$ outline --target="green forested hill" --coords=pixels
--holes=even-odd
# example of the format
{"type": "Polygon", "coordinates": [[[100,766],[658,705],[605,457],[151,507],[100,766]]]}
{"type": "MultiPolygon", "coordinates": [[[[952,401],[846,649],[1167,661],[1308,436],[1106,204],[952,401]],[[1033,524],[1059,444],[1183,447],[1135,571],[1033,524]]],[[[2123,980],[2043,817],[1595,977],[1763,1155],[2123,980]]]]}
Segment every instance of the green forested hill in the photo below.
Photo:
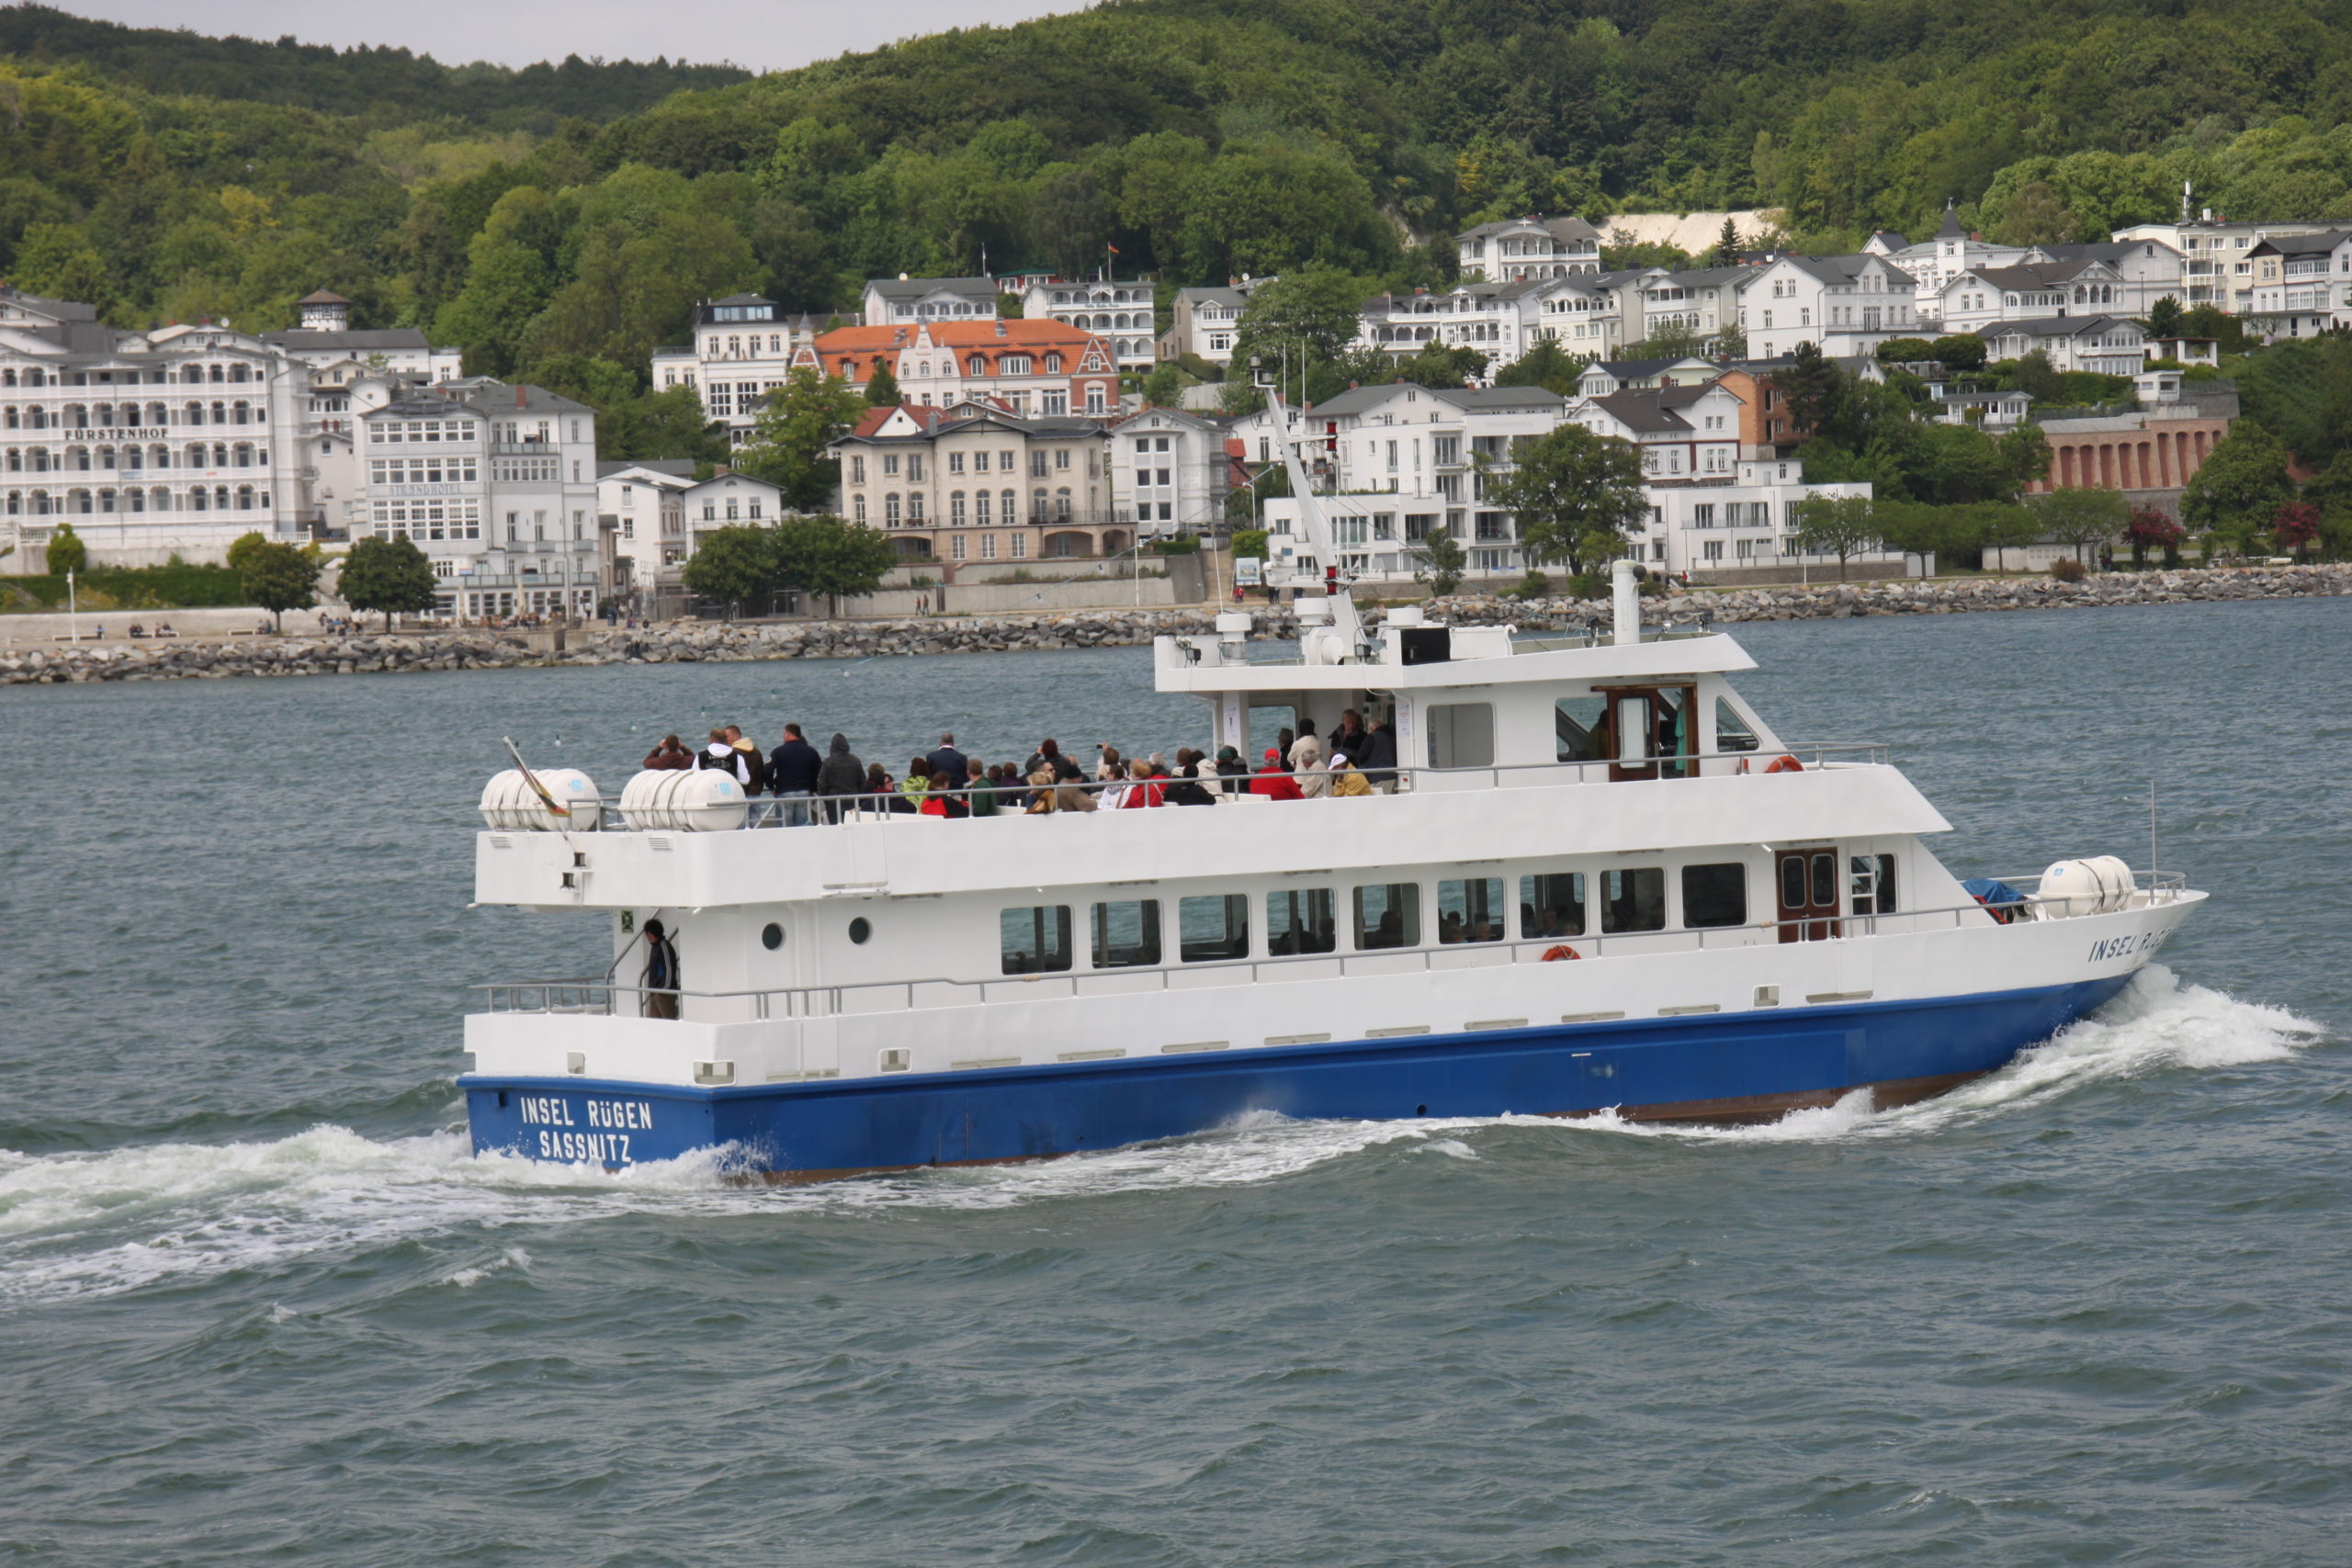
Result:
{"type": "Polygon", "coordinates": [[[111,28],[28,6],[0,10],[0,274],[26,288],[97,300],[119,321],[218,314],[257,328],[284,324],[296,297],[323,284],[355,299],[362,325],[417,324],[469,347],[479,369],[538,374],[582,389],[622,386],[702,295],[755,287],[799,309],[845,307],[873,274],[1100,265],[1192,282],[1326,261],[1376,285],[1443,281],[1456,226],[1516,211],[1780,207],[1799,243],[1843,248],[1874,227],[1930,227],[1950,197],[1970,222],[2008,238],[2087,237],[2176,209],[2184,178],[2204,204],[2242,215],[2352,217],[2352,0],[1118,0],[1010,28],[967,28],[766,77],[667,64],[451,69],[400,51],[334,51],[111,28]]]}
{"type": "Polygon", "coordinates": [[[679,89],[719,87],[751,74],[732,66],[583,61],[575,56],[515,71],[481,62],[455,68],[398,48],[338,50],[286,39],[211,39],[182,29],[138,28],[80,17],[40,4],[0,6],[0,55],[32,64],[81,64],[148,92],[239,99],[303,107],[383,124],[440,115],[503,129],[551,129],[562,116],[605,120],[638,110],[679,89]]]}

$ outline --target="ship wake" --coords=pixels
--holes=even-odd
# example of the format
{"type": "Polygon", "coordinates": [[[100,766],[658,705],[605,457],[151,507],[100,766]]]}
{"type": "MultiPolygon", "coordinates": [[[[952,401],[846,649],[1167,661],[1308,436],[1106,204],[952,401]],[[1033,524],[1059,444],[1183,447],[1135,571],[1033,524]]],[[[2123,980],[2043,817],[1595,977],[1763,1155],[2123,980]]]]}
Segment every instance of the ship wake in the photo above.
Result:
{"type": "Polygon", "coordinates": [[[2094,1085],[2177,1071],[2242,1067],[2286,1058],[2323,1035],[2321,1027],[2283,1010],[2240,1001],[2151,967],[2111,1004],[1988,1077],[1928,1101],[1881,1112],[1860,1090],[1833,1107],[1792,1112],[1769,1124],[1725,1129],[1625,1121],[1611,1113],[1566,1121],[1532,1116],[1383,1122],[1301,1122],[1261,1112],[1202,1135],[1033,1164],[944,1169],[783,1189],[740,1183],[741,1161],[726,1149],[611,1173],[502,1156],[475,1156],[458,1132],[378,1140],[327,1123],[280,1140],[210,1144],[160,1143],[100,1152],[32,1156],[0,1151],[0,1303],[55,1301],[247,1271],[266,1278],[312,1257],[343,1257],[410,1241],[463,1237],[485,1260],[435,1278],[460,1286],[528,1268],[523,1239],[534,1229],[654,1212],[670,1217],[920,1208],[988,1210],[1067,1200],[1262,1185],[1366,1154],[1436,1158],[1431,1169],[1484,1158],[1481,1145],[1501,1129],[1545,1129],[1547,1136],[1785,1143],[1915,1136],[2048,1103],[2094,1085]]]}

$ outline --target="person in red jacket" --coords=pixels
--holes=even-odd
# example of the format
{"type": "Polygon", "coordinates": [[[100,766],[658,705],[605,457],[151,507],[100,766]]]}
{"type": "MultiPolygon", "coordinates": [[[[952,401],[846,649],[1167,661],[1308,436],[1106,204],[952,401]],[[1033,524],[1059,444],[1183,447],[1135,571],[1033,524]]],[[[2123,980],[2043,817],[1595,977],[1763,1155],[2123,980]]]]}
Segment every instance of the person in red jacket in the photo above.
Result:
{"type": "Polygon", "coordinates": [[[1270,749],[1265,754],[1265,762],[1253,778],[1250,785],[1251,793],[1277,800],[1300,800],[1305,796],[1295,778],[1283,765],[1279,751],[1270,749]]]}
{"type": "Polygon", "coordinates": [[[694,754],[683,746],[679,737],[671,733],[644,759],[641,767],[646,770],[692,770],[695,765],[694,754]]]}

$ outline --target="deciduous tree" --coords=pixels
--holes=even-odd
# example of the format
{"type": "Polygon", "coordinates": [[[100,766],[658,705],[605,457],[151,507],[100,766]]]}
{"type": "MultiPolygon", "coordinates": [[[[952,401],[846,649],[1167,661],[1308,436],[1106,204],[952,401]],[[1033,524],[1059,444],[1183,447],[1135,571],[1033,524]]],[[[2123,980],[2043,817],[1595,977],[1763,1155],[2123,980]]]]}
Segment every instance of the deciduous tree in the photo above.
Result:
{"type": "Polygon", "coordinates": [[[694,594],[728,605],[729,615],[775,585],[780,576],[776,527],[752,525],[731,525],[700,535],[695,550],[681,571],[681,583],[694,594]]]}
{"type": "Polygon", "coordinates": [[[435,607],[436,581],[430,559],[405,536],[390,539],[368,537],[356,541],[340,571],[335,591],[349,607],[359,613],[382,613],[387,633],[390,632],[394,615],[422,613],[435,607]]]}
{"type": "Polygon", "coordinates": [[[60,523],[51,536],[46,550],[48,571],[53,575],[78,574],[87,570],[87,547],[68,523],[60,523]]]}
{"type": "Polygon", "coordinates": [[[1467,568],[1467,555],[1461,544],[1442,528],[1433,528],[1424,542],[1410,552],[1415,565],[1414,581],[1428,583],[1433,595],[1441,597],[1450,595],[1459,587],[1467,568]]]}
{"type": "Polygon", "coordinates": [[[2046,536],[2068,546],[2073,558],[2088,566],[2095,565],[2097,551],[2114,543],[2129,526],[2132,510],[2119,491],[2100,489],[2060,489],[2037,497],[2028,502],[2046,536]]]}
{"type": "Polygon", "coordinates": [[[287,543],[266,543],[249,551],[240,570],[243,590],[253,604],[271,613],[277,628],[282,632],[282,615],[287,610],[308,608],[316,604],[315,586],[322,565],[317,558],[287,543]]]}
{"type": "Polygon", "coordinates": [[[1571,423],[1563,425],[1515,450],[1510,470],[1490,474],[1486,483],[1489,502],[1516,514],[1521,546],[1535,561],[1565,561],[1577,575],[1622,550],[1624,540],[1648,514],[1641,456],[1634,444],[1571,423]]]}
{"type": "Polygon", "coordinates": [[[752,439],[740,453],[741,471],[780,485],[788,504],[799,511],[813,511],[830,503],[839,485],[839,464],[824,456],[829,446],[850,429],[868,405],[844,379],[804,367],[790,371],[784,388],[770,395],[754,422],[752,439]]]}
{"type": "Polygon", "coordinates": [[[1845,581],[1849,558],[1881,542],[1872,498],[1862,496],[1813,496],[1797,503],[1795,537],[1801,547],[1810,552],[1835,554],[1838,558],[1840,581],[1845,581]]]}
{"type": "Polygon", "coordinates": [[[2258,530],[2267,530],[2282,504],[2294,496],[2284,448],[2259,423],[2243,419],[2236,423],[2228,436],[2216,445],[2185,488],[2181,502],[2182,522],[2190,531],[2242,551],[2258,530]]]}
{"type": "Polygon", "coordinates": [[[778,582],[783,586],[826,597],[837,612],[841,597],[874,593],[898,558],[888,539],[877,530],[831,515],[786,519],[776,526],[775,547],[778,582]]]}

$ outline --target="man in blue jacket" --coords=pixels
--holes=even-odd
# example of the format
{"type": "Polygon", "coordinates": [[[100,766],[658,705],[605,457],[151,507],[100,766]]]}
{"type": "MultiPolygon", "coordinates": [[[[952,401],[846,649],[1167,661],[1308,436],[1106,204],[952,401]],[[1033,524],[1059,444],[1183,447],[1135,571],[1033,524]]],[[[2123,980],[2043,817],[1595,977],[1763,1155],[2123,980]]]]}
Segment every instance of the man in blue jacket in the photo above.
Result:
{"type": "Polygon", "coordinates": [[[767,779],[771,795],[782,800],[783,823],[786,826],[807,825],[812,820],[810,802],[816,792],[823,758],[805,739],[801,727],[794,722],[785,727],[782,742],[768,758],[767,779]]]}

